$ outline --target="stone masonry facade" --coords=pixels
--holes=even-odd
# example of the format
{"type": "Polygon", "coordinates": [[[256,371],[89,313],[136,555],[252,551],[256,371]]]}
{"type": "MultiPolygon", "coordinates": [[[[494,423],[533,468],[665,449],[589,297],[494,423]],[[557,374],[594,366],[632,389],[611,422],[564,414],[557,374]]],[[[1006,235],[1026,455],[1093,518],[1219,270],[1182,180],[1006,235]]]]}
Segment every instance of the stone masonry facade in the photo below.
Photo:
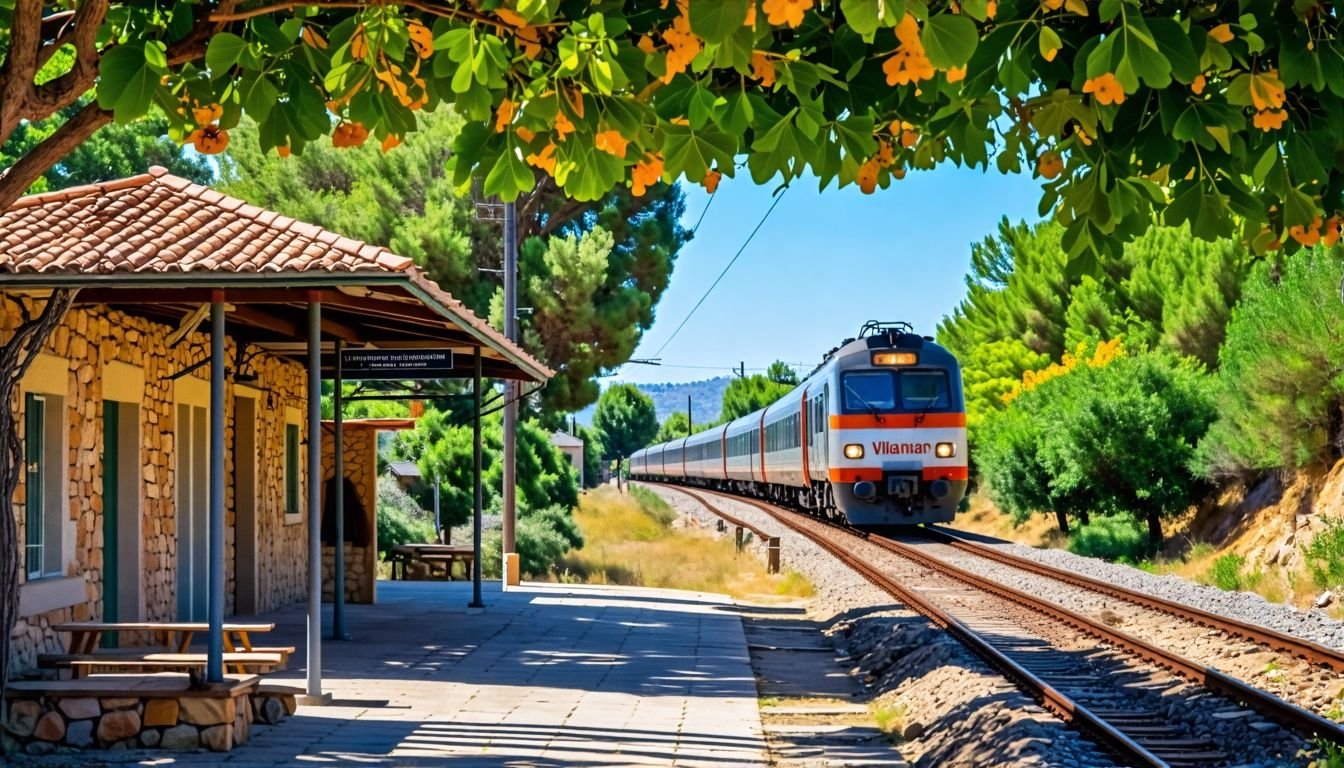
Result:
{"type": "MultiPolygon", "coordinates": [[[[350,542],[352,538],[350,531],[346,531],[345,558],[345,600],[349,603],[372,604],[375,600],[377,569],[376,521],[377,430],[348,425],[344,429],[344,452],[345,478],[354,485],[354,499],[346,499],[346,505],[358,504],[365,512],[365,534],[370,546],[358,546],[350,542]]],[[[325,511],[334,471],[334,427],[328,422],[322,430],[323,506],[325,511]]],[[[329,602],[334,598],[334,550],[331,546],[323,545],[323,600],[329,602]]]]}
{"type": "MultiPolygon", "coordinates": [[[[177,619],[177,406],[185,387],[199,393],[209,382],[208,335],[195,331],[170,348],[167,340],[175,329],[99,306],[73,308],[50,337],[34,368],[47,372],[47,392],[55,385],[63,413],[47,412],[47,424],[56,416],[64,423],[63,447],[68,460],[63,468],[68,519],[61,520],[64,542],[62,577],[69,585],[82,578],[82,593],[51,610],[21,617],[13,633],[11,671],[21,675],[34,670],[37,654],[64,652],[64,638],[49,628],[63,621],[103,618],[103,406],[106,390],[123,384],[126,370],[144,376],[138,404],[138,510],[121,509],[120,515],[138,514],[141,538],[138,575],[118,568],[123,590],[128,579],[138,579],[138,615],[118,618],[154,621],[177,619]],[[66,376],[64,382],[51,383],[53,370],[66,376]]],[[[229,370],[225,388],[226,448],[226,613],[234,613],[236,548],[234,479],[235,395],[256,397],[255,517],[256,611],[268,611],[301,599],[306,595],[306,514],[285,514],[285,425],[297,420],[301,436],[306,434],[306,374],[301,365],[277,356],[245,350],[243,369],[249,375],[247,385],[238,383],[236,343],[229,338],[226,353],[229,370]]],[[[10,297],[0,304],[0,338],[6,338],[20,320],[10,297]]],[[[21,479],[13,505],[23,546],[26,490],[21,479]]],[[[14,402],[7,404],[23,419],[27,378],[14,402]]],[[[303,464],[300,460],[300,488],[304,488],[303,464]]]]}

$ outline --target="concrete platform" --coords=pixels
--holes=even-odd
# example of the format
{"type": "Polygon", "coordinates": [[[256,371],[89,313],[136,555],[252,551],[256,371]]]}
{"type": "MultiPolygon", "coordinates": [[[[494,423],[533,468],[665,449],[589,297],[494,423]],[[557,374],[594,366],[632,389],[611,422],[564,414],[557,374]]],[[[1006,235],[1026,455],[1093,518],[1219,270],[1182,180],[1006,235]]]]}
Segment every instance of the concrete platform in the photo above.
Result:
{"type": "MultiPolygon", "coordinates": [[[[486,585],[485,611],[469,611],[470,585],[462,582],[380,582],[377,606],[347,606],[349,641],[323,643],[324,688],[334,696],[331,707],[304,707],[280,726],[257,728],[250,743],[227,754],[176,754],[174,764],[228,765],[240,768],[321,764],[395,766],[766,765],[767,756],[742,621],[725,597],[668,590],[529,584],[502,593],[497,581],[486,585]]],[[[265,678],[302,684],[304,612],[300,607],[263,617],[278,624],[265,643],[299,645],[289,671],[265,678]]],[[[132,755],[102,752],[95,759],[112,763],[136,762],[132,755]]],[[[139,756],[147,765],[165,754],[139,756]]]]}

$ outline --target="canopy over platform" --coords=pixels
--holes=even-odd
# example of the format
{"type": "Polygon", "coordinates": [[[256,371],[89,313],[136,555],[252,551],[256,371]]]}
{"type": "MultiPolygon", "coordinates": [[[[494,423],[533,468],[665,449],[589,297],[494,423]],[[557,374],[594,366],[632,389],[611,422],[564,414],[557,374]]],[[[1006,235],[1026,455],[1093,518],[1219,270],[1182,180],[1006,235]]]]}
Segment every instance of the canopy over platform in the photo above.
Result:
{"type": "Polygon", "coordinates": [[[431,280],[409,258],[249,204],[155,167],[145,175],[21,198],[0,217],[0,281],[9,289],[80,288],[75,304],[106,304],[124,312],[175,325],[182,324],[225,291],[227,333],[238,341],[300,360],[307,354],[305,315],[309,303],[322,304],[321,332],[324,342],[342,341],[346,349],[451,348],[467,357],[480,350],[484,377],[544,382],[553,372],[518,347],[431,280]]]}

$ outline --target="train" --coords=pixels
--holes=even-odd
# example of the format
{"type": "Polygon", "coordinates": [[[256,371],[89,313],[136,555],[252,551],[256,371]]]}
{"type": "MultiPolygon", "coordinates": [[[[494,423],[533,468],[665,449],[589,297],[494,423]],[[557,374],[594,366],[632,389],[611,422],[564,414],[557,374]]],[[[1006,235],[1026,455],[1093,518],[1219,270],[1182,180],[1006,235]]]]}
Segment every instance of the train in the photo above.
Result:
{"type": "Polygon", "coordinates": [[[767,407],[708,430],[641,449],[628,458],[631,478],[680,484],[750,496],[872,531],[952,521],[966,492],[969,476],[963,383],[957,358],[930,337],[916,334],[910,324],[869,321],[854,339],[848,339],[827,354],[820,365],[789,393],[767,407]]]}

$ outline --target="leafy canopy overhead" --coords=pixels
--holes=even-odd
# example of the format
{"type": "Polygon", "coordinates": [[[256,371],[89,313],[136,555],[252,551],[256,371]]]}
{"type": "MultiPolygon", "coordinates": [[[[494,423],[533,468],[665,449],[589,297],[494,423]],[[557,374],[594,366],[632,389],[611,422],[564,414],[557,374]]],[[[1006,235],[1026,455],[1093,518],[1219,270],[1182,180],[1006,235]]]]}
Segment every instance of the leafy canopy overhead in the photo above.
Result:
{"type": "MultiPolygon", "coordinates": [[[[126,123],[157,109],[168,115],[173,135],[205,152],[220,150],[243,111],[261,123],[261,146],[294,153],[326,133],[343,146],[374,140],[390,148],[416,127],[415,112],[450,104],[469,121],[454,147],[457,182],[480,178],[485,192],[510,200],[532,188],[542,171],[576,200],[594,200],[621,184],[639,192],[656,181],[683,177],[710,187],[743,169],[757,183],[787,183],[811,172],[823,186],[856,184],[867,192],[943,162],[1037,175],[1044,185],[1040,206],[1067,226],[1063,241],[1077,268],[1145,230],[1155,217],[1207,239],[1238,234],[1259,251],[1337,238],[1344,181],[1337,158],[1344,133],[1344,46],[1332,7],[1315,1],[1153,4],[1130,0],[682,0],[662,3],[573,0],[482,0],[459,2],[264,4],[226,0],[85,2],[102,27],[96,36],[70,34],[57,24],[41,25],[46,48],[75,45],[74,82],[87,82],[88,46],[96,46],[97,103],[126,123]]],[[[0,30],[41,4],[32,0],[1,0],[0,30]]],[[[22,103],[55,99],[44,91],[22,103]]]]}

